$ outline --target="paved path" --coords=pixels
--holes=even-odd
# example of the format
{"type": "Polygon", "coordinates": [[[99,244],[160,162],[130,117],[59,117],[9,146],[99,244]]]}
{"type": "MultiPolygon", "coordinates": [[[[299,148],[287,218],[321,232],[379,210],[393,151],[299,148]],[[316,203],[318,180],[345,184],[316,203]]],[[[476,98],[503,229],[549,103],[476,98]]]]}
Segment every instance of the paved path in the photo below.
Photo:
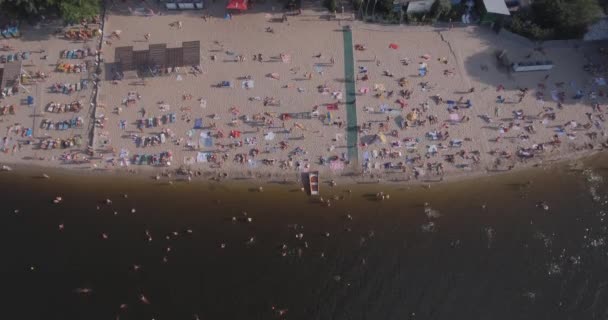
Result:
{"type": "Polygon", "coordinates": [[[356,101],[355,76],[354,63],[353,43],[352,38],[352,30],[348,27],[343,27],[344,54],[345,86],[346,91],[345,93],[347,117],[347,140],[348,158],[355,170],[359,170],[358,159],[358,139],[357,124],[356,101]]]}

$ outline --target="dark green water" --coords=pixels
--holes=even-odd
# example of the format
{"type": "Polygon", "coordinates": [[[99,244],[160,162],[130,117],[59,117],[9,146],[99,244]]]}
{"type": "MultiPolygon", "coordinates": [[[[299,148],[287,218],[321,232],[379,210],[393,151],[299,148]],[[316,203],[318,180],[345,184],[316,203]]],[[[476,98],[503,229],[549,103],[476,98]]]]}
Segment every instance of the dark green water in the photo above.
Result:
{"type": "Polygon", "coordinates": [[[596,157],[582,170],[555,169],[527,172],[425,188],[418,187],[363,185],[333,188],[322,185],[322,195],[345,197],[328,208],[312,201],[294,185],[268,185],[263,193],[249,191],[254,186],[192,183],[164,184],[149,180],[108,177],[53,176],[50,180],[32,178],[32,174],[6,173],[0,174],[2,263],[3,319],[197,319],[302,319],[608,319],[607,181],[606,157],[596,157]],[[391,194],[390,200],[382,202],[372,200],[378,190],[391,194]],[[547,201],[549,211],[537,207],[538,201],[547,201]],[[91,288],[90,294],[75,293],[76,288],[91,288]],[[59,194],[65,200],[57,206],[51,202],[59,194]],[[282,317],[271,309],[288,309],[282,317]],[[254,221],[245,223],[243,212],[254,221]],[[113,199],[111,205],[101,203],[107,198],[113,199]],[[150,304],[140,302],[141,293],[150,304]],[[425,201],[431,205],[425,214],[425,201]]]}

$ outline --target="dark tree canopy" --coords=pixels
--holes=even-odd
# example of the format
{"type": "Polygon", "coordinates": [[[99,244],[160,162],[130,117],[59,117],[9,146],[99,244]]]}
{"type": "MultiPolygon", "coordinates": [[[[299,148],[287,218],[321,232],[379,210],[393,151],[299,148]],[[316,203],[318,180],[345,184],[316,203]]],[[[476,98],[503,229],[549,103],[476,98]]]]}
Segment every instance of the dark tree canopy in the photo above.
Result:
{"type": "Polygon", "coordinates": [[[83,19],[87,19],[99,14],[100,10],[100,0],[0,0],[0,11],[2,11],[17,15],[21,18],[30,19],[36,19],[43,15],[57,15],[68,22],[77,22],[83,19]]]}
{"type": "MultiPolygon", "coordinates": [[[[514,31],[537,38],[559,38],[564,39],[581,37],[586,31],[588,26],[596,21],[601,17],[602,9],[599,4],[598,0],[535,0],[527,12],[517,13],[514,18],[514,31]]],[[[600,0],[605,3],[608,1],[600,0]]]]}

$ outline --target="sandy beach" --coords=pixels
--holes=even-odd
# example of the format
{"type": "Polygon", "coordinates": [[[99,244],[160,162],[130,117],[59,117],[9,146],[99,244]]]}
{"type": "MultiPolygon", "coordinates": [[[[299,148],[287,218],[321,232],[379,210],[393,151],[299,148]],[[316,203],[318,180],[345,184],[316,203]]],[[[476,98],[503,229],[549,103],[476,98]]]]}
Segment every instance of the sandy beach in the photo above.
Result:
{"type": "Polygon", "coordinates": [[[1,116],[7,128],[0,156],[2,164],[24,163],[44,166],[136,172],[179,170],[191,174],[291,178],[310,170],[321,171],[325,179],[352,176],[404,181],[439,181],[453,177],[511,170],[597,151],[606,147],[606,84],[602,74],[592,74],[584,70],[587,63],[601,61],[597,43],[538,47],[478,26],[448,28],[371,25],[345,18],[328,21],[320,8],[307,8],[286,22],[274,22],[283,12],[269,4],[257,5],[252,11],[224,19],[224,3],[214,3],[205,11],[169,12],[153,5],[127,1],[107,8],[103,39],[78,42],[47,34],[56,27],[24,28],[22,38],[2,41],[17,51],[35,51],[23,67],[29,72],[43,71],[48,78],[28,85],[16,95],[2,98],[0,105],[16,105],[16,113],[1,116]],[[132,46],[136,50],[147,49],[150,44],[166,43],[168,47],[178,47],[185,41],[201,41],[201,66],[188,66],[157,76],[121,73],[114,56],[115,47],[132,46]],[[75,73],[55,72],[59,62],[95,64],[95,55],[82,59],[61,59],[62,50],[93,49],[102,40],[102,78],[96,100],[91,72],[75,73]],[[552,61],[555,66],[550,72],[509,73],[497,63],[496,52],[504,50],[511,61],[552,61]],[[349,64],[345,59],[345,25],[351,28],[354,60],[356,100],[348,97],[346,86],[349,64]],[[54,93],[49,89],[53,84],[75,82],[89,80],[87,89],[69,94],[54,93]],[[83,107],[77,112],[47,113],[49,102],[65,104],[77,101],[83,107]],[[60,131],[41,124],[69,120],[81,116],[80,125],[60,131]],[[67,139],[76,137],[80,145],[45,149],[49,139],[67,139]],[[357,127],[349,126],[349,106],[354,106],[357,127]],[[34,107],[21,104],[29,94],[35,97],[34,107]],[[348,133],[356,136],[356,144],[348,146],[348,133]],[[34,128],[31,138],[23,135],[23,129],[34,128]],[[419,75],[422,66],[427,75],[419,75]]]}

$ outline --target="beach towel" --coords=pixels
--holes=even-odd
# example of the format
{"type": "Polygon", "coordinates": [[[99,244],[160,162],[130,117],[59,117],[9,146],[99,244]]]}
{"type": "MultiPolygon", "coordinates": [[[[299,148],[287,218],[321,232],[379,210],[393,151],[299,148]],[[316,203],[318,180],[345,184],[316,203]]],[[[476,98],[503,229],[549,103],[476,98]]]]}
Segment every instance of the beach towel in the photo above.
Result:
{"type": "Polygon", "coordinates": [[[370,155],[369,151],[365,151],[363,157],[364,160],[366,161],[370,160],[370,155]]]}
{"type": "Polygon", "coordinates": [[[242,81],[241,86],[244,89],[249,89],[254,88],[254,81],[252,80],[245,80],[247,81],[242,81]]]}
{"type": "Polygon", "coordinates": [[[202,129],[203,125],[203,119],[201,118],[196,118],[195,121],[194,129],[202,129]]]}
{"type": "Polygon", "coordinates": [[[327,104],[326,106],[328,111],[329,110],[338,110],[338,105],[337,103],[335,104],[327,104]]]}
{"type": "Polygon", "coordinates": [[[275,136],[276,135],[272,132],[269,132],[265,134],[264,137],[265,140],[268,141],[274,140],[275,136]]]}
{"type": "Polygon", "coordinates": [[[367,94],[369,91],[369,87],[363,87],[359,89],[359,92],[362,94],[367,94]]]}
{"type": "Polygon", "coordinates": [[[208,154],[207,152],[199,152],[197,153],[196,162],[201,163],[205,163],[207,162],[207,158],[208,154]]]}
{"type": "Polygon", "coordinates": [[[213,139],[209,133],[210,132],[202,132],[200,133],[199,142],[199,146],[210,147],[214,146],[213,145],[213,139]]]}
{"type": "Polygon", "coordinates": [[[397,49],[400,47],[396,44],[394,43],[390,43],[392,44],[389,44],[389,48],[393,49],[397,49]]]}
{"type": "Polygon", "coordinates": [[[320,65],[316,64],[315,66],[314,64],[314,68],[315,72],[319,73],[323,72],[323,67],[320,65]]]}
{"type": "Polygon", "coordinates": [[[213,146],[213,137],[211,135],[207,135],[204,139],[204,147],[209,148],[213,146]]]}
{"type": "Polygon", "coordinates": [[[554,101],[558,102],[560,101],[559,96],[559,94],[557,90],[552,90],[551,92],[551,96],[554,101]]]}
{"type": "Polygon", "coordinates": [[[200,103],[199,106],[203,109],[205,109],[207,106],[207,101],[204,99],[200,99],[200,103]]]}
{"type": "Polygon", "coordinates": [[[338,160],[335,160],[330,162],[330,169],[333,171],[343,170],[344,168],[344,164],[343,162],[338,160]]]}

